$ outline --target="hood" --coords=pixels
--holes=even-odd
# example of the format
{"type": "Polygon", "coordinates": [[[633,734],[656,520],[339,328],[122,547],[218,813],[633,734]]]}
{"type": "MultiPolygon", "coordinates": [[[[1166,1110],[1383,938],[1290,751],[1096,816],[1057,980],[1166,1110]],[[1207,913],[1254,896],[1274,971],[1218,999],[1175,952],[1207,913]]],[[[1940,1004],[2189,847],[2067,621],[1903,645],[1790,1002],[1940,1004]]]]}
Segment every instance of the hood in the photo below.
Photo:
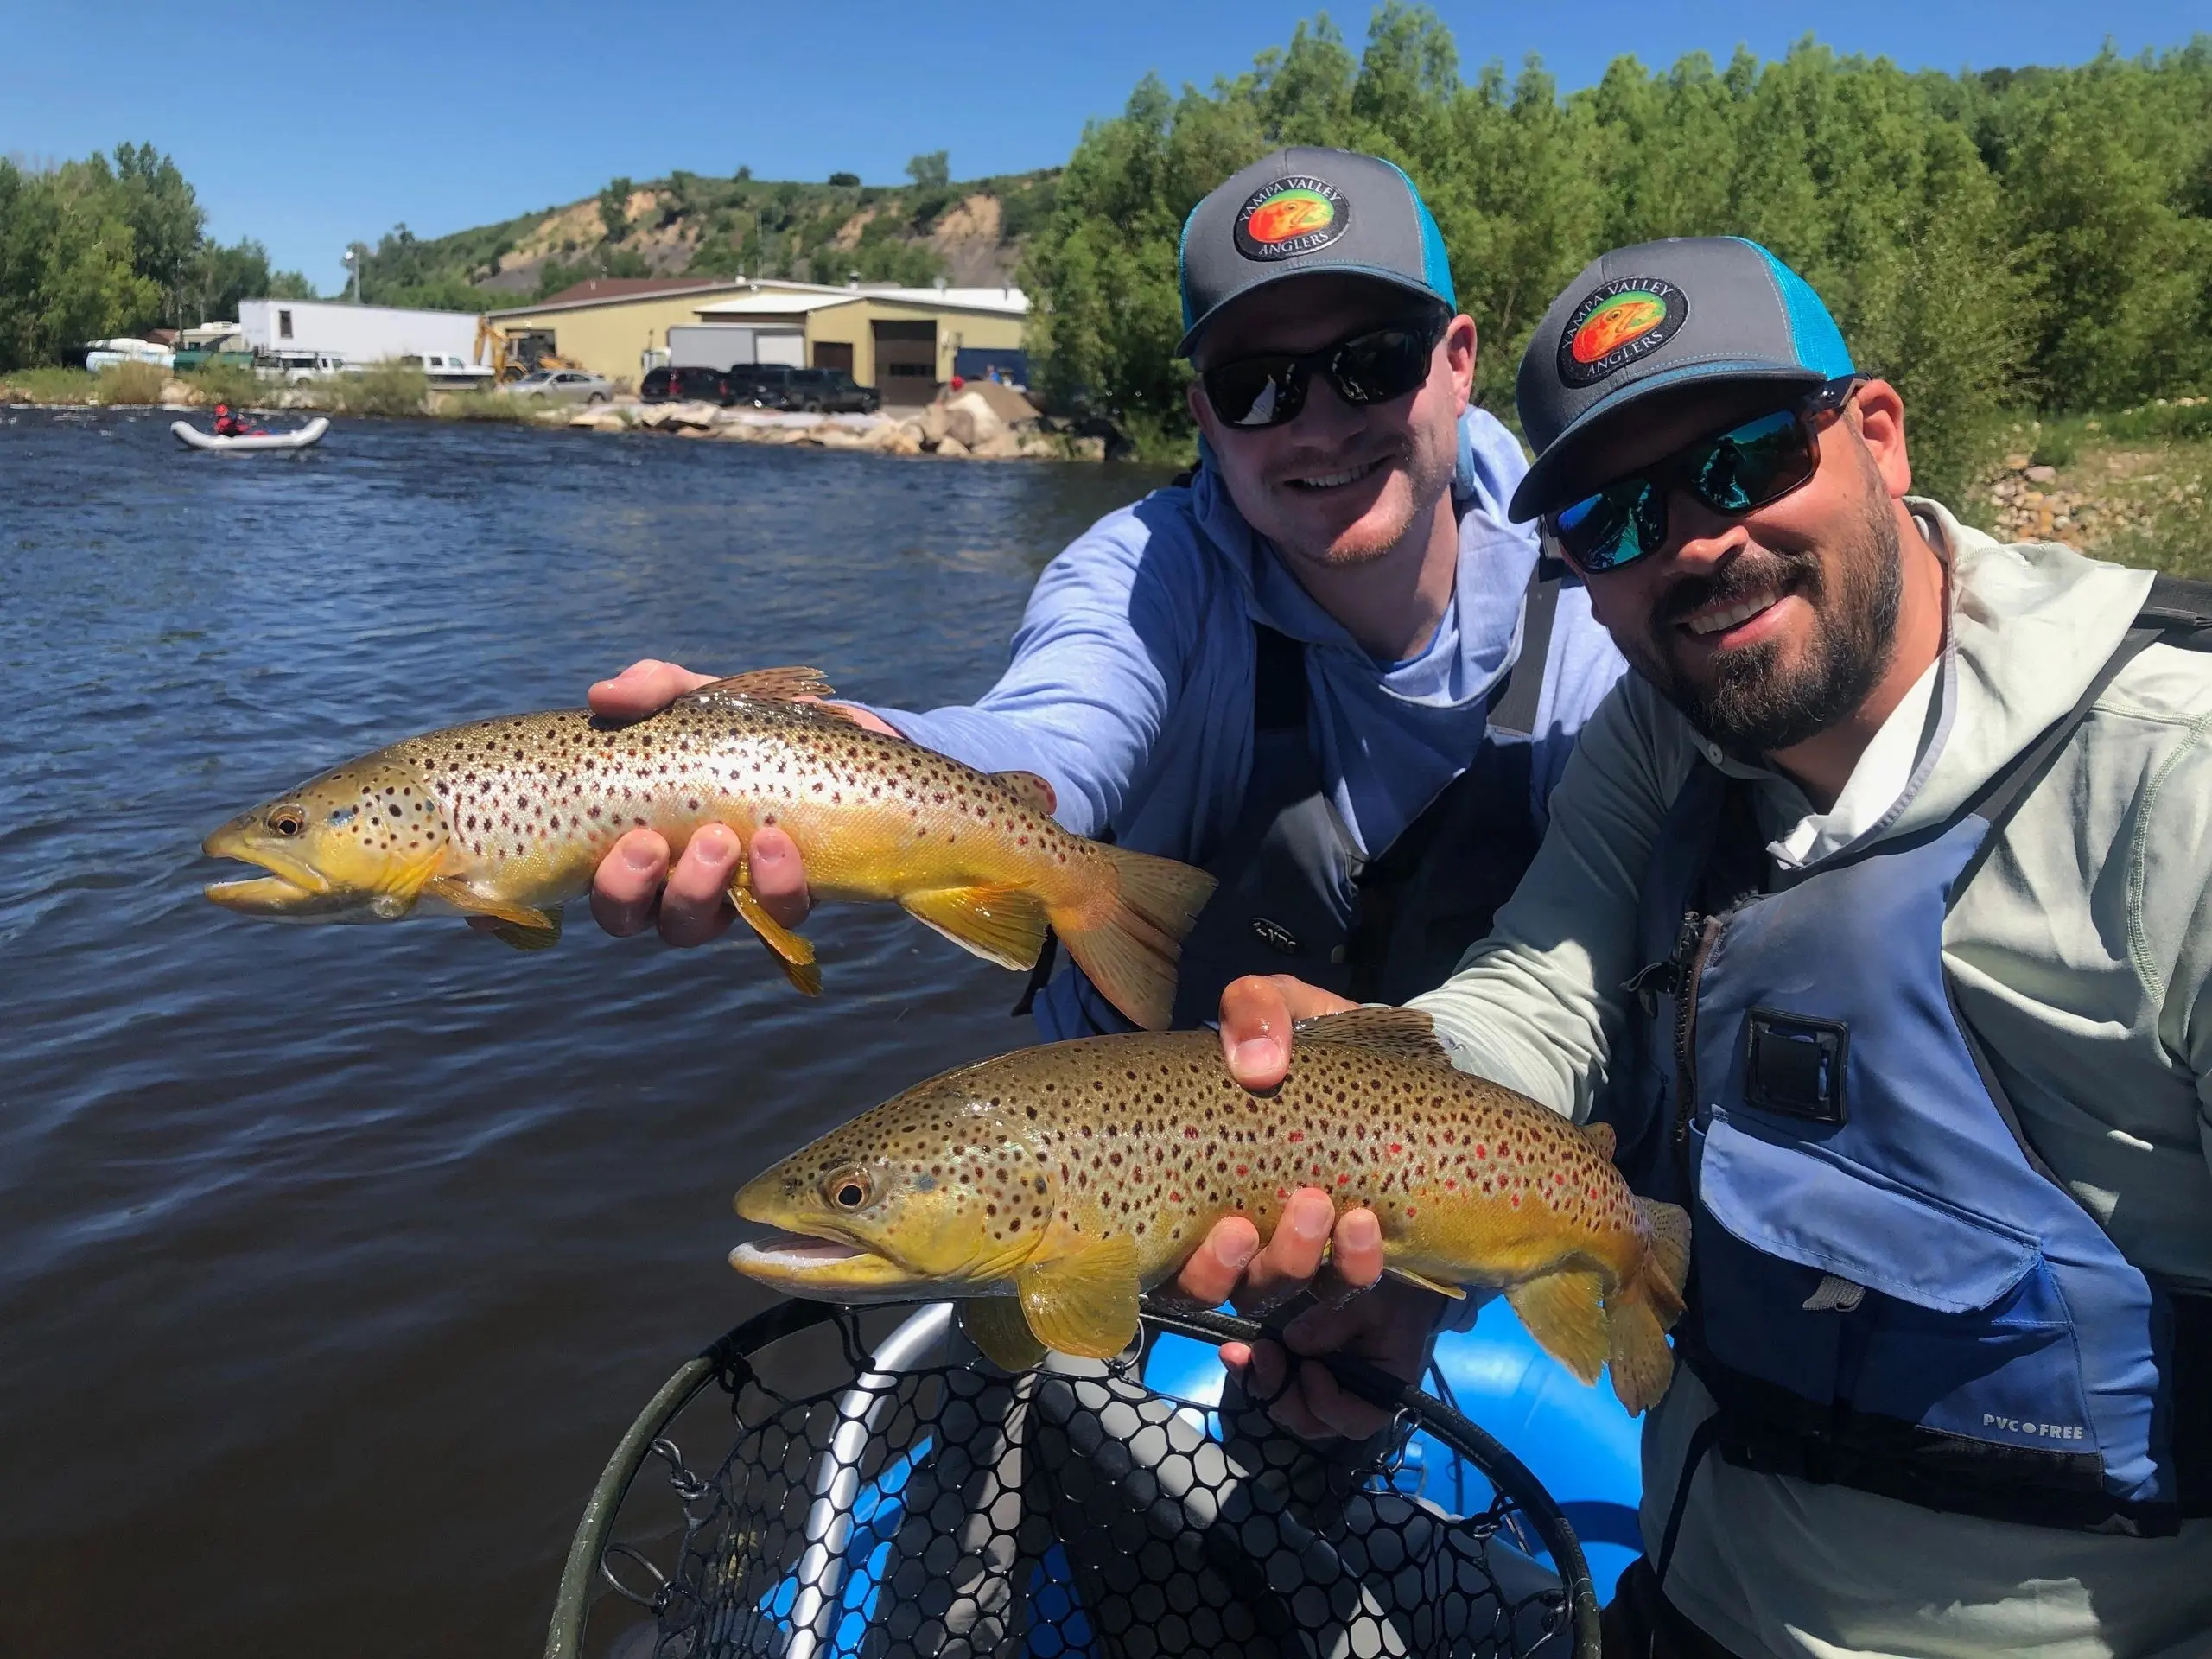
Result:
{"type": "Polygon", "coordinates": [[[1952,701],[1946,729],[1919,787],[1897,814],[1891,833],[1904,833],[1948,819],[2005,765],[2074,707],[2129,631],[2149,590],[2153,574],[2093,560],[2059,543],[2005,543],[1963,524],[1937,502],[1910,497],[1908,502],[1951,566],[1948,683],[1952,701]]]}
{"type": "Polygon", "coordinates": [[[1253,620],[1307,645],[1308,682],[1316,702],[1326,774],[1344,778],[1343,754],[1351,747],[1368,753],[1375,776],[1424,779],[1420,799],[1356,802],[1339,786],[1336,805],[1363,848],[1386,846],[1434,793],[1433,779],[1456,775],[1481,740],[1490,694],[1518,658],[1524,594],[1539,556],[1532,526],[1516,526],[1506,518],[1505,505],[1527,465],[1517,440],[1488,412],[1471,409],[1460,420],[1452,500],[1459,527],[1459,558],[1453,594],[1433,638],[1421,652],[1402,662],[1378,664],[1306,591],[1269,543],[1242,519],[1205,448],[1192,486],[1192,508],[1200,529],[1241,589],[1253,620]],[[1399,765],[1382,751],[1400,749],[1399,765]]]}

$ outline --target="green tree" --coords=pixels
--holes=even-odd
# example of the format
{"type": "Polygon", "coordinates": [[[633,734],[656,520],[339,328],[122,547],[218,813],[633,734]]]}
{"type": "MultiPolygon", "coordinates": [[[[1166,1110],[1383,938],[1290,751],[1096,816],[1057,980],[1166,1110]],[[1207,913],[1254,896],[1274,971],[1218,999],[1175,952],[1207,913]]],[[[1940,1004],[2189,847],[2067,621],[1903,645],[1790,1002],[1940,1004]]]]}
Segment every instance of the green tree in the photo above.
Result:
{"type": "Polygon", "coordinates": [[[949,150],[940,150],[913,156],[906,164],[906,174],[915,185],[925,189],[942,189],[950,185],[949,150]]]}
{"type": "Polygon", "coordinates": [[[598,193],[597,200],[598,211],[606,240],[618,240],[627,232],[629,221],[628,200],[635,188],[627,177],[615,177],[598,193]]]}

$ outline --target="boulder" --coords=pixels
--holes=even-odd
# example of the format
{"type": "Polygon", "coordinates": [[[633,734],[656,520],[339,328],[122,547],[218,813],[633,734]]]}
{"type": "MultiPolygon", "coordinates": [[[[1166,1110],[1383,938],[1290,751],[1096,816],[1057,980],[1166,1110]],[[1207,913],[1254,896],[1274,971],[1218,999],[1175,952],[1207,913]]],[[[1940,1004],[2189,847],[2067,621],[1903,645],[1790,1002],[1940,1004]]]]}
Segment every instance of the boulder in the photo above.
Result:
{"type": "Polygon", "coordinates": [[[1067,448],[1071,459],[1087,461],[1102,462],[1105,460],[1108,448],[1107,441],[1103,437],[1092,435],[1082,435],[1068,440],[1067,448]]]}
{"type": "Polygon", "coordinates": [[[2038,484],[2048,484],[2056,480],[2057,474],[2056,467],[2047,464],[2028,466],[2024,474],[2029,481],[2038,484]]]}
{"type": "Polygon", "coordinates": [[[988,460],[1012,459],[1020,456],[1022,453],[1020,439],[1014,434],[1002,426],[996,430],[981,438],[969,448],[974,458],[988,460]]]}
{"type": "Polygon", "coordinates": [[[172,379],[163,385],[160,400],[164,408],[195,407],[202,402],[201,396],[197,389],[181,380],[172,379]]]}
{"type": "Polygon", "coordinates": [[[933,453],[944,458],[967,458],[969,454],[968,448],[957,438],[948,435],[938,442],[933,453]]]}
{"type": "Polygon", "coordinates": [[[666,423],[686,428],[699,429],[711,428],[717,423],[722,411],[717,404],[697,400],[673,405],[666,417],[666,423]]]}
{"type": "Polygon", "coordinates": [[[944,404],[947,435],[957,440],[971,451],[1007,430],[1007,423],[985,397],[973,391],[964,391],[944,404]]]}
{"type": "Polygon", "coordinates": [[[924,453],[923,445],[917,429],[912,422],[880,428],[871,437],[871,446],[876,453],[893,455],[914,456],[924,453]]]}
{"type": "Polygon", "coordinates": [[[945,404],[935,401],[925,407],[914,423],[919,429],[920,440],[925,447],[934,447],[945,438],[950,429],[949,416],[945,404]]]}

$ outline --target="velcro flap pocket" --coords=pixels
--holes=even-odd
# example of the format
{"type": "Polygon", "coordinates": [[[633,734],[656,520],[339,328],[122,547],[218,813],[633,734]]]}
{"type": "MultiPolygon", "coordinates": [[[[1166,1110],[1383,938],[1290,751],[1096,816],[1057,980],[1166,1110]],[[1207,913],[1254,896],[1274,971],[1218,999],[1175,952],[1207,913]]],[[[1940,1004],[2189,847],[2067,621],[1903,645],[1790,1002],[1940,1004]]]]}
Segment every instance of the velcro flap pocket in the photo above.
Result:
{"type": "Polygon", "coordinates": [[[2040,1250],[2033,1239],[1934,1203],[1870,1169],[1839,1159],[1823,1147],[1770,1140],[1717,1116],[1706,1127],[1700,1177],[1700,1200],[1720,1226],[1757,1251],[1844,1279],[1938,1313],[1962,1313],[1989,1307],[2012,1289],[2037,1263],[2040,1250]]]}

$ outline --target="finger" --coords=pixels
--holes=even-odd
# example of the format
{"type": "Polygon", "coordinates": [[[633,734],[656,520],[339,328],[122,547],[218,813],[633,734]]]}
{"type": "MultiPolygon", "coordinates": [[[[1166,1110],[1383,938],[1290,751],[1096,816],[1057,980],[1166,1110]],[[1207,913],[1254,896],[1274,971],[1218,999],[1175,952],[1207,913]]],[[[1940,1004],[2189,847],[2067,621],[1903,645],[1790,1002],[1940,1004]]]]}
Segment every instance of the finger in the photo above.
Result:
{"type": "Polygon", "coordinates": [[[753,893],[772,918],[786,927],[797,927],[809,914],[810,905],[800,852],[788,833],[779,827],[766,827],[756,832],[748,849],[748,875],[753,893]]]}
{"type": "MultiPolygon", "coordinates": [[[[1319,1429],[1294,1429],[1313,1439],[1333,1434],[1360,1440],[1376,1433],[1389,1423],[1393,1414],[1373,1405],[1346,1389],[1324,1364],[1312,1359],[1300,1363],[1294,1385],[1285,1402],[1296,1401],[1297,1410],[1319,1429]]],[[[1279,1413],[1276,1421],[1285,1421],[1279,1413]]]]}
{"type": "Polygon", "coordinates": [[[1313,1279],[1320,1266],[1334,1219],[1333,1205],[1325,1193],[1315,1188],[1300,1188],[1291,1196],[1271,1237],[1252,1262],[1236,1301],[1240,1311],[1266,1311],[1298,1293],[1313,1279]]]}
{"type": "Polygon", "coordinates": [[[1174,1281],[1176,1291],[1202,1307],[1216,1307],[1229,1300],[1248,1266],[1258,1252],[1261,1241],[1256,1229],[1246,1217],[1231,1216],[1217,1222],[1174,1281]]]}
{"type": "Polygon", "coordinates": [[[859,706],[811,697],[802,697],[798,701],[821,702],[826,707],[837,710],[853,724],[863,729],[884,735],[902,738],[904,734],[894,727],[872,712],[859,706]]]}
{"type": "Polygon", "coordinates": [[[1380,1281],[1385,1265],[1379,1223],[1371,1211],[1362,1207],[1351,1210],[1337,1218],[1332,1236],[1329,1267],[1315,1293],[1325,1303],[1339,1303],[1364,1292],[1380,1281]]]}
{"type": "Polygon", "coordinates": [[[613,678],[597,682],[590,687],[587,696],[594,713],[610,718],[635,719],[658,711],[679,696],[712,682],[714,676],[698,673],[658,659],[643,659],[628,666],[613,678]]]}
{"type": "Polygon", "coordinates": [[[1272,1342],[1261,1342],[1246,1348],[1246,1363],[1235,1373],[1248,1399],[1261,1406],[1273,1421],[1293,1434],[1311,1440],[1326,1440],[1335,1432],[1310,1408],[1300,1386],[1300,1378],[1290,1371],[1294,1362],[1281,1347],[1272,1342]]]}
{"type": "Polygon", "coordinates": [[[669,944],[683,947],[702,944],[722,933],[734,915],[728,896],[742,852],[738,836],[723,824],[708,824],[694,834],[670,872],[660,905],[659,931],[669,944]]]}
{"type": "Polygon", "coordinates": [[[1242,1086],[1255,1093],[1266,1093],[1279,1086],[1287,1071],[1292,1020],[1283,992],[1273,978],[1249,976],[1231,982],[1223,993],[1220,1006],[1220,1037],[1226,1063],[1232,1075],[1242,1086]]]}
{"type": "Polygon", "coordinates": [[[591,914],[603,931],[616,937],[632,937],[651,927],[661,886],[668,872],[668,848],[663,837],[651,830],[635,828],[619,839],[595,870],[590,902],[591,914]]]}

